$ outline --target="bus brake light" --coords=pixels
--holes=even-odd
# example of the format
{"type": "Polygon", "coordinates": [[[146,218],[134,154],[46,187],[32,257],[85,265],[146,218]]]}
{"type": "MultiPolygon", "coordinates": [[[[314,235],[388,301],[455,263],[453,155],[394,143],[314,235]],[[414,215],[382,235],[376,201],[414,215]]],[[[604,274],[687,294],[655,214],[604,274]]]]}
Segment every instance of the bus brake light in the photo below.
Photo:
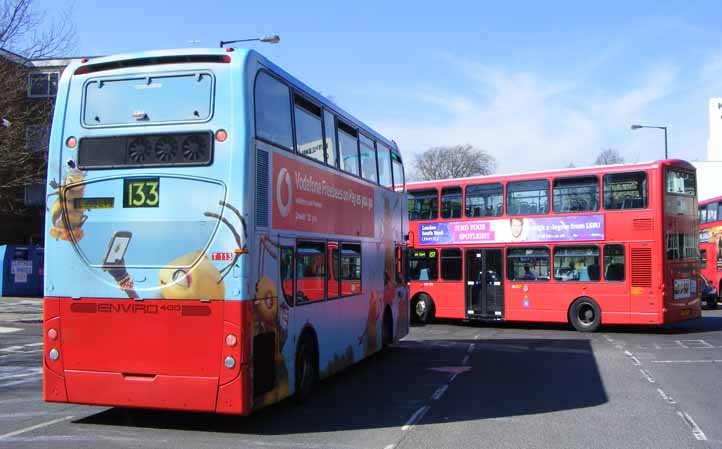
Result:
{"type": "Polygon", "coordinates": [[[49,328],[47,335],[49,339],[54,341],[57,340],[58,336],[58,333],[56,329],[52,328],[50,330],[49,328]]]}
{"type": "Polygon", "coordinates": [[[227,140],[228,134],[224,129],[219,129],[216,133],[216,140],[220,142],[223,142],[227,140]]]}

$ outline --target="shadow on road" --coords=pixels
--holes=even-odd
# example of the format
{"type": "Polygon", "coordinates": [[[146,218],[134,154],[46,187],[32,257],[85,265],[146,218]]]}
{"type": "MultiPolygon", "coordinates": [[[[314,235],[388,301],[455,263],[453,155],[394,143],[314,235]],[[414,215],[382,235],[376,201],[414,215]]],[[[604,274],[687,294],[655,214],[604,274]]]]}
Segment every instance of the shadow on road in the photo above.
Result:
{"type": "Polygon", "coordinates": [[[422,423],[461,421],[551,412],[597,406],[608,400],[589,341],[580,339],[496,339],[492,340],[437,340],[403,341],[378,356],[368,359],[318,385],[311,400],[306,405],[297,405],[290,399],[245,417],[181,412],[113,408],[74,422],[84,425],[103,425],[214,432],[250,435],[280,435],[328,432],[358,429],[373,429],[403,426],[414,412],[424,405],[433,405],[422,423]],[[458,374],[441,400],[433,401],[429,398],[441,386],[449,382],[450,372],[463,370],[462,363],[472,342],[475,347],[468,362],[469,370],[458,374]]]}

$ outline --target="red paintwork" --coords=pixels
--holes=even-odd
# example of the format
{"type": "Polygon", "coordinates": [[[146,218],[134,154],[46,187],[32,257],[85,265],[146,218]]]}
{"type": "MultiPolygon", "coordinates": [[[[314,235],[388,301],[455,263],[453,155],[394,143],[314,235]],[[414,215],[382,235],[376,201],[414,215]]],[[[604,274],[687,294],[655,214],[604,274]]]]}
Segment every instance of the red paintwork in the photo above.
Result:
{"type": "Polygon", "coordinates": [[[44,399],[51,401],[117,406],[189,410],[249,414],[251,405],[250,375],[250,332],[241,330],[250,330],[250,301],[215,301],[211,302],[155,300],[136,301],[128,300],[85,298],[78,300],[67,298],[46,298],[44,309],[44,399]],[[225,345],[225,335],[233,332],[239,339],[234,348],[225,345]],[[237,364],[232,370],[224,367],[224,358],[233,356],[237,364]],[[53,348],[60,350],[60,359],[54,362],[49,359],[48,352],[53,348]],[[58,341],[51,341],[46,334],[51,327],[59,332],[58,341]]]}
{"type": "MultiPolygon", "coordinates": [[[[718,290],[718,294],[722,294],[720,289],[722,289],[722,267],[717,268],[718,246],[716,242],[704,241],[700,238],[700,250],[706,250],[706,267],[699,269],[702,273],[718,290]]],[[[719,234],[722,230],[722,217],[718,217],[717,221],[702,224],[698,225],[701,232],[707,230],[711,232],[715,231],[719,234]]],[[[722,195],[699,202],[699,207],[712,203],[716,203],[722,200],[722,195]]]]}
{"type": "MultiPolygon", "coordinates": [[[[407,184],[407,190],[431,188],[441,189],[448,186],[462,186],[463,204],[466,196],[465,186],[471,184],[515,181],[561,177],[595,175],[602,179],[603,174],[633,171],[647,171],[649,187],[649,204],[647,209],[630,211],[606,211],[601,206],[599,211],[567,214],[572,215],[604,214],[605,218],[605,241],[587,244],[625,243],[625,282],[559,282],[552,279],[545,281],[509,281],[504,274],[504,320],[512,321],[567,322],[570,304],[580,296],[590,296],[598,302],[602,310],[602,324],[641,324],[652,325],[676,322],[701,317],[700,297],[682,301],[673,299],[673,276],[680,265],[689,272],[696,272],[699,268],[697,263],[684,262],[675,264],[665,262],[663,228],[679,222],[683,226],[694,227],[696,222],[683,217],[663,215],[664,187],[663,167],[673,166],[695,171],[691,164],[680,160],[668,160],[652,163],[586,168],[502,176],[492,176],[411,183],[407,184]],[[632,288],[630,254],[631,248],[652,248],[652,289],[632,288]],[[651,219],[654,225],[652,230],[635,230],[632,222],[636,219],[651,219]],[[525,298],[530,301],[529,307],[522,306],[525,298]]],[[[436,318],[467,319],[465,296],[465,281],[443,281],[438,270],[439,281],[410,281],[410,298],[423,292],[431,296],[434,302],[436,318]]],[[[550,247],[550,261],[553,265],[553,250],[556,245],[585,244],[585,242],[565,242],[561,243],[546,243],[447,245],[424,245],[419,248],[497,248],[543,246],[550,247]]],[[[415,247],[420,225],[432,222],[475,220],[480,218],[462,218],[410,221],[410,247],[415,247]]],[[[462,267],[466,276],[466,253],[462,251],[462,267]]],[[[485,219],[508,219],[505,206],[504,215],[485,219]]],[[[603,204],[602,191],[600,187],[600,205],[603,204]]],[[[546,215],[534,215],[535,219],[546,215]]]]}

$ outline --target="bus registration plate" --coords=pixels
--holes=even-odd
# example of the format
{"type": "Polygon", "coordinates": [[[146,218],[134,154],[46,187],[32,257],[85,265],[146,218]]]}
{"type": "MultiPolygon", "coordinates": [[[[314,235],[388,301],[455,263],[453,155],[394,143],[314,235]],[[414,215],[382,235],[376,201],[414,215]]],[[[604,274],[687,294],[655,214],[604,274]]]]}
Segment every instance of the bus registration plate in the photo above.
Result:
{"type": "Polygon", "coordinates": [[[149,207],[159,207],[159,177],[151,178],[124,178],[123,208],[149,207]]]}

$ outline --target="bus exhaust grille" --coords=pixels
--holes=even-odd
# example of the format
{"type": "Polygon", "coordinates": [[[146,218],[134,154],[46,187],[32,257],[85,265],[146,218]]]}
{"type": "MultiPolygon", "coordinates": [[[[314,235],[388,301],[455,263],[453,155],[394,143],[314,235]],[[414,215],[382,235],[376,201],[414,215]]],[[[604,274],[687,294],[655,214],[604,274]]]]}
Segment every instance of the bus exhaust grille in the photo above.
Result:
{"type": "Polygon", "coordinates": [[[631,281],[632,287],[637,287],[652,288],[652,252],[651,248],[631,248],[631,281]]]}
{"type": "Polygon", "coordinates": [[[256,225],[260,227],[268,227],[268,199],[269,177],[269,159],[268,152],[258,149],[257,148],[256,161],[256,225]]]}
{"type": "Polygon", "coordinates": [[[652,219],[648,218],[641,218],[639,219],[633,219],[633,229],[636,230],[649,231],[653,230],[653,224],[652,219]]]}
{"type": "Polygon", "coordinates": [[[96,169],[185,166],[204,166],[212,164],[213,148],[213,135],[209,132],[196,132],[153,135],[135,135],[104,137],[82,138],[79,143],[78,158],[78,167],[83,170],[96,169]]]}

